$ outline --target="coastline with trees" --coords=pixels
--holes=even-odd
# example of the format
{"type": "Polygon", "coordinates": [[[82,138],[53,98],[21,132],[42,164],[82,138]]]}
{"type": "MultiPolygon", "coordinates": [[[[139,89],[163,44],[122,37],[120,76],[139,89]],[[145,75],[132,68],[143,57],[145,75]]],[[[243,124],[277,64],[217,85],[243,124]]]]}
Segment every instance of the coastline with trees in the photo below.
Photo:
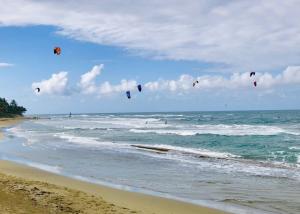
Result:
{"type": "Polygon", "coordinates": [[[4,98],[0,98],[0,118],[15,118],[13,117],[23,116],[23,114],[27,111],[25,107],[21,106],[19,106],[15,100],[13,100],[10,102],[9,102],[4,98]]]}

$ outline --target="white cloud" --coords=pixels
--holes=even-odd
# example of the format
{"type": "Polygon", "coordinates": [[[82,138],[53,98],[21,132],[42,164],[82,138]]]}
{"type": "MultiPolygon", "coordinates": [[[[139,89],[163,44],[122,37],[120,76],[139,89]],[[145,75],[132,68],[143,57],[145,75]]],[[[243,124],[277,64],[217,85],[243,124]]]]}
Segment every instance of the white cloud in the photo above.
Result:
{"type": "Polygon", "coordinates": [[[83,93],[88,94],[93,93],[98,90],[97,89],[95,82],[96,77],[101,74],[103,67],[104,67],[102,63],[101,65],[95,65],[92,69],[92,70],[82,75],[80,81],[79,86],[81,89],[83,93]]]}
{"type": "Polygon", "coordinates": [[[150,91],[162,91],[179,92],[183,92],[191,90],[191,89],[196,90],[196,89],[203,90],[231,89],[240,89],[253,87],[253,82],[257,81],[258,86],[256,87],[259,89],[267,90],[274,87],[287,85],[300,84],[300,66],[288,66],[282,73],[277,75],[273,75],[269,73],[256,73],[255,77],[250,77],[248,72],[244,73],[236,73],[232,74],[229,78],[223,76],[213,75],[207,75],[196,77],[191,76],[186,74],[182,75],[176,80],[160,80],[146,83],[145,88],[150,91]],[[196,79],[200,82],[193,89],[192,84],[196,79]]]}
{"type": "Polygon", "coordinates": [[[137,87],[137,82],[134,80],[127,80],[125,79],[121,80],[119,84],[113,85],[107,81],[103,83],[100,85],[96,85],[95,81],[98,75],[99,76],[100,75],[104,66],[102,63],[101,65],[97,65],[92,68],[92,70],[82,75],[81,76],[80,83],[79,81],[78,85],[80,88],[80,92],[84,94],[88,94],[107,95],[122,92],[122,91],[133,90],[137,87]]]}
{"type": "Polygon", "coordinates": [[[11,67],[15,65],[8,63],[2,63],[4,62],[1,63],[0,61],[0,68],[11,67]]]}
{"type": "Polygon", "coordinates": [[[153,1],[140,0],[133,3],[129,0],[120,1],[116,0],[88,0],[75,1],[67,0],[56,1],[50,0],[39,1],[33,0],[0,0],[0,4],[6,6],[0,8],[0,26],[49,25],[58,27],[58,33],[66,36],[99,44],[118,46],[142,55],[150,55],[154,57],[181,60],[192,60],[213,62],[229,64],[230,66],[248,69],[266,69],[283,67],[298,62],[300,53],[300,25],[299,0],[286,0],[262,1],[258,0],[248,1],[222,1],[218,0],[210,1],[188,0],[189,1],[177,0],[153,1]]]}
{"type": "Polygon", "coordinates": [[[100,87],[98,93],[101,95],[108,95],[108,94],[124,92],[128,90],[135,90],[137,86],[137,82],[134,80],[128,80],[122,79],[124,80],[121,80],[120,84],[114,85],[112,85],[108,82],[107,81],[100,85],[100,87]]]}
{"type": "Polygon", "coordinates": [[[43,94],[47,94],[64,95],[67,93],[68,75],[68,73],[66,72],[60,72],[56,74],[52,74],[51,78],[47,80],[43,80],[39,82],[36,82],[32,83],[32,89],[35,90],[36,93],[42,95],[43,94]],[[40,92],[39,93],[34,89],[39,88],[40,88],[40,92]]]}
{"type": "MultiPolygon", "coordinates": [[[[168,80],[160,79],[156,81],[147,82],[143,86],[144,90],[148,91],[170,92],[180,93],[198,90],[214,90],[230,89],[228,90],[237,89],[245,89],[253,87],[253,82],[256,81],[258,85],[257,89],[266,91],[278,86],[291,85],[300,84],[300,66],[288,66],[281,74],[273,75],[267,72],[263,73],[257,72],[254,77],[249,77],[249,72],[241,73],[235,73],[228,77],[220,75],[204,75],[196,77],[186,74],[182,74],[178,79],[168,80]],[[194,87],[191,84],[197,79],[199,83],[194,87]]],[[[87,87],[81,87],[83,93],[87,93],[99,95],[107,95],[124,92],[128,90],[137,90],[138,81],[132,80],[127,80],[125,79],[121,80],[119,84],[114,85],[107,81],[97,86],[95,83],[95,79],[100,73],[100,67],[95,65],[92,70],[81,77],[80,85],[83,85],[87,87]]]]}
{"type": "MultiPolygon", "coordinates": [[[[254,88],[253,82],[257,80],[257,89],[265,92],[272,91],[275,87],[280,86],[300,84],[300,66],[289,66],[282,72],[276,75],[273,75],[267,72],[263,73],[257,72],[254,77],[249,77],[249,72],[241,73],[235,73],[228,77],[219,75],[204,75],[196,77],[186,74],[182,74],[178,79],[168,80],[161,79],[143,84],[143,91],[156,92],[164,93],[169,92],[180,94],[187,92],[200,90],[201,91],[216,91],[225,89],[230,90],[254,88]],[[191,86],[196,79],[199,83],[195,87],[191,86]]],[[[111,84],[110,82],[106,81],[98,85],[95,83],[96,77],[100,75],[103,68],[103,64],[94,66],[89,72],[82,75],[79,84],[80,90],[75,90],[72,92],[76,93],[80,92],[84,94],[90,94],[98,96],[105,95],[109,95],[118,93],[122,93],[128,90],[137,91],[138,82],[135,80],[127,80],[125,79],[121,80],[119,84],[111,84]]],[[[42,91],[38,94],[66,94],[68,90],[67,85],[68,81],[67,72],[61,72],[57,74],[53,74],[51,78],[40,82],[36,82],[32,84],[32,89],[39,87],[42,91]]]]}

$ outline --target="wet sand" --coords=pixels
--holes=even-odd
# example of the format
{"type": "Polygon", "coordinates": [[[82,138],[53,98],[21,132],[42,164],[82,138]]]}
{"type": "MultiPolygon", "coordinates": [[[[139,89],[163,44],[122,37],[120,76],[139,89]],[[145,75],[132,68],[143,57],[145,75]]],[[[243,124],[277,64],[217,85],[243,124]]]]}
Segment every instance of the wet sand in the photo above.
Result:
{"type": "MultiPolygon", "coordinates": [[[[0,213],[17,213],[89,213],[99,213],[107,214],[120,213],[128,214],[126,213],[173,214],[219,214],[224,212],[216,210],[174,200],[137,193],[120,190],[104,186],[81,181],[62,176],[8,161],[0,160],[0,213]]],[[[15,119],[13,121],[5,120],[0,122],[0,127],[10,126],[20,121],[15,119]]]]}

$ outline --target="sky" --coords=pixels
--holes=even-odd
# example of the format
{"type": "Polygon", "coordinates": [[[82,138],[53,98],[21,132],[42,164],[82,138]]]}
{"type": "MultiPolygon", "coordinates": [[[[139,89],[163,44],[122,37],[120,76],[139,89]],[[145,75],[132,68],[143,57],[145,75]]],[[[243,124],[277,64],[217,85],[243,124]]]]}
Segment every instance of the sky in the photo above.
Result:
{"type": "Polygon", "coordinates": [[[293,109],[300,109],[300,14],[298,10],[300,2],[291,0],[242,1],[220,0],[167,0],[163,1],[103,0],[80,0],[76,1],[66,0],[0,0],[0,4],[6,7],[0,7],[0,90],[0,96],[10,100],[14,99],[28,109],[28,114],[61,113],[140,112],[171,111],[199,111],[293,109]],[[52,54],[55,46],[60,46],[63,52],[59,56],[52,54]],[[131,90],[132,99],[126,99],[126,90],[131,90]],[[137,92],[137,84],[144,86],[142,92],[137,92]],[[251,71],[257,72],[253,78],[248,75],[251,71]],[[35,90],[38,86],[41,90],[39,94],[35,90]],[[258,87],[252,86],[255,80],[258,87]],[[196,80],[200,83],[193,87],[196,80]]]}

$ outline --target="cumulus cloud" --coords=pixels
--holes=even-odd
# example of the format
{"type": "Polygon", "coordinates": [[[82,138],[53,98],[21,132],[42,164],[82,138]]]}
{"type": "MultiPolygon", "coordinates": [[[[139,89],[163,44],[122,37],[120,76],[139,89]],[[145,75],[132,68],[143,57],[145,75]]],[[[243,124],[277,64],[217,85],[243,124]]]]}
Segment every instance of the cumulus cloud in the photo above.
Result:
{"type": "Polygon", "coordinates": [[[96,65],[88,72],[82,75],[81,76],[80,81],[78,84],[81,93],[86,94],[109,95],[107,94],[110,94],[117,93],[128,90],[132,90],[136,88],[137,84],[138,83],[134,80],[127,80],[125,79],[121,80],[119,84],[114,85],[110,83],[107,81],[99,85],[96,85],[95,80],[96,82],[96,79],[101,73],[104,67],[103,63],[100,65],[96,65]]]}
{"type": "Polygon", "coordinates": [[[135,90],[137,86],[137,82],[134,80],[128,80],[122,79],[124,80],[121,80],[120,84],[112,85],[107,81],[100,85],[99,92],[98,90],[99,95],[108,95],[108,94],[124,92],[128,90],[135,90]]]}
{"type": "MultiPolygon", "coordinates": [[[[276,75],[267,72],[263,73],[257,72],[254,77],[249,77],[249,72],[241,73],[235,73],[228,77],[220,75],[204,75],[196,77],[187,74],[183,74],[177,79],[168,80],[160,79],[154,81],[146,82],[143,86],[144,90],[152,92],[169,92],[180,93],[198,90],[219,90],[226,89],[230,90],[241,89],[245,89],[253,87],[253,82],[256,81],[258,85],[257,89],[266,91],[278,86],[291,85],[300,84],[300,66],[289,66],[282,72],[276,75]],[[197,79],[199,83],[194,87],[191,84],[197,79]]],[[[97,86],[94,81],[99,72],[97,72],[96,65],[91,71],[83,75],[84,76],[89,77],[87,83],[87,87],[82,87],[83,92],[89,91],[91,94],[102,95],[107,95],[124,92],[128,90],[136,90],[138,82],[134,80],[127,80],[125,79],[121,80],[119,84],[114,85],[107,81],[97,86]],[[92,90],[85,90],[90,87],[91,86],[92,90]]]]}
{"type": "MultiPolygon", "coordinates": [[[[165,93],[163,92],[168,92],[181,94],[187,92],[199,90],[207,91],[212,90],[216,91],[225,89],[230,90],[245,89],[253,87],[253,82],[257,81],[258,85],[256,90],[261,90],[266,92],[271,91],[276,87],[280,86],[300,84],[300,66],[289,66],[282,72],[276,75],[267,72],[263,73],[257,72],[254,77],[249,77],[249,72],[241,73],[235,73],[230,76],[214,75],[204,75],[196,77],[186,74],[180,75],[178,79],[173,79],[169,80],[159,79],[155,81],[146,82],[143,86],[143,91],[165,93]],[[191,84],[197,79],[199,83],[194,87],[191,84]]],[[[74,90],[73,93],[78,93],[89,94],[98,96],[105,95],[109,95],[118,93],[122,93],[128,90],[136,91],[138,83],[136,80],[129,80],[123,79],[117,84],[111,84],[108,80],[98,85],[95,83],[96,79],[101,73],[104,66],[102,64],[94,66],[89,72],[82,75],[78,84],[79,90],[74,90]]],[[[42,91],[38,94],[66,94],[68,91],[67,85],[68,81],[67,72],[61,72],[53,75],[50,79],[39,82],[32,83],[32,89],[39,87],[42,91]]]]}
{"type": "Polygon", "coordinates": [[[164,58],[176,60],[193,60],[209,62],[215,62],[237,67],[257,69],[267,69],[295,64],[299,61],[300,49],[300,25],[299,0],[286,0],[262,1],[258,0],[248,1],[204,1],[194,0],[136,1],[133,5],[130,0],[105,0],[101,1],[93,0],[81,0],[77,1],[65,0],[58,1],[48,0],[41,1],[31,0],[0,0],[0,4],[6,6],[0,8],[0,26],[50,25],[58,27],[58,33],[75,39],[93,42],[99,44],[118,46],[139,54],[159,58],[164,58]]]}
{"type": "Polygon", "coordinates": [[[64,95],[67,93],[68,75],[68,73],[66,72],[60,72],[56,74],[52,74],[51,78],[47,80],[43,80],[39,82],[36,82],[32,83],[32,89],[35,90],[36,93],[41,95],[43,94],[47,94],[64,95]],[[36,92],[35,88],[40,88],[41,91],[38,93],[36,92]]]}
{"type": "Polygon", "coordinates": [[[151,91],[164,90],[174,91],[189,90],[192,86],[193,81],[194,83],[195,78],[189,75],[185,74],[184,74],[180,76],[178,80],[165,80],[161,79],[157,81],[152,82],[148,82],[145,84],[145,88],[151,91]]]}
{"type": "Polygon", "coordinates": [[[185,74],[181,75],[178,80],[160,80],[146,83],[145,88],[150,91],[160,91],[181,92],[198,89],[200,90],[233,89],[241,89],[246,88],[253,87],[253,81],[257,81],[258,85],[258,89],[266,90],[278,86],[300,84],[300,66],[289,66],[281,73],[277,75],[273,75],[267,72],[263,73],[257,72],[254,77],[250,77],[248,72],[246,73],[235,73],[227,78],[223,76],[215,75],[207,75],[195,77],[185,74]],[[199,83],[193,89],[192,84],[197,79],[199,83]]]}
{"type": "Polygon", "coordinates": [[[92,70],[82,75],[80,81],[79,86],[84,94],[89,94],[93,93],[98,90],[97,89],[95,82],[96,77],[101,74],[103,67],[104,67],[102,63],[101,65],[95,65],[92,69],[92,70]]]}
{"type": "Polygon", "coordinates": [[[1,63],[0,61],[0,68],[11,67],[14,65],[10,63],[5,63],[3,62],[1,63]]]}

